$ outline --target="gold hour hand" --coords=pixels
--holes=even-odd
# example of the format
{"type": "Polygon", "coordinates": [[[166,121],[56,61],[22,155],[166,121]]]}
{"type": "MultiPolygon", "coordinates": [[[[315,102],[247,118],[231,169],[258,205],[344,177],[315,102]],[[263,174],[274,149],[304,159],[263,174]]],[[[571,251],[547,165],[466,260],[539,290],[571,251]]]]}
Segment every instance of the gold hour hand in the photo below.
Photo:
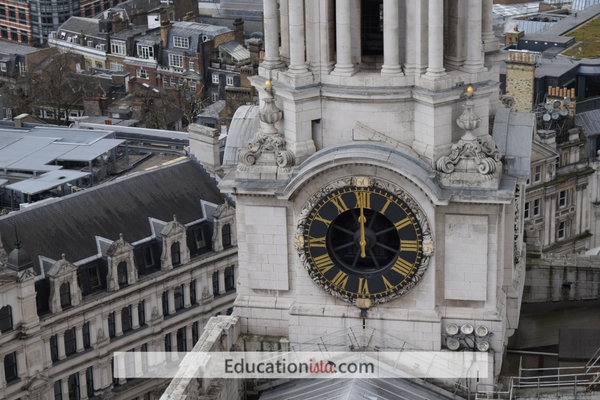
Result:
{"type": "Polygon", "coordinates": [[[360,211],[360,215],[358,219],[358,220],[360,227],[360,237],[359,244],[361,253],[360,255],[361,259],[366,257],[366,248],[365,227],[366,219],[364,215],[364,209],[361,204],[360,211]]]}

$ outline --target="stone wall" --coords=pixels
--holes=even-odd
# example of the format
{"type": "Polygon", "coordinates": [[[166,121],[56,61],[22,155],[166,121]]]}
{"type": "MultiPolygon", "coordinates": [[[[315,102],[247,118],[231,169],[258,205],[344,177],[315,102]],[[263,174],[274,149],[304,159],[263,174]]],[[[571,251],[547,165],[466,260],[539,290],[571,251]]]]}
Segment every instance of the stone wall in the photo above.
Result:
{"type": "Polygon", "coordinates": [[[514,98],[514,105],[513,110],[519,112],[531,112],[533,105],[534,82],[535,74],[535,69],[536,63],[533,54],[519,53],[509,53],[509,57],[506,61],[506,94],[514,98]]]}
{"type": "Polygon", "coordinates": [[[560,255],[546,255],[542,254],[541,258],[527,259],[527,268],[523,298],[523,303],[530,303],[552,301],[562,301],[600,299],[600,255],[580,255],[576,254],[560,255]]]}

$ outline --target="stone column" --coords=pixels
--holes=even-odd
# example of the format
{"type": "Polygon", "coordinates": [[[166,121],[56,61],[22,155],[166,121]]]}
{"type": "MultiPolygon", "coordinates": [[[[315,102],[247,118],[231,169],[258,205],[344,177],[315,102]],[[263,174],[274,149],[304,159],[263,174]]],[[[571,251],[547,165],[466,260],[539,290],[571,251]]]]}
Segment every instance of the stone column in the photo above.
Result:
{"type": "Polygon", "coordinates": [[[63,378],[65,379],[61,379],[62,390],[62,394],[63,398],[69,398],[68,382],[68,378],[63,378]]]}
{"type": "Polygon", "coordinates": [[[218,273],[218,280],[219,290],[219,294],[223,294],[227,291],[225,289],[224,270],[219,270],[218,273]]]}
{"type": "Polygon", "coordinates": [[[352,75],[355,71],[352,62],[352,56],[351,51],[352,47],[351,36],[351,23],[350,0],[336,0],[336,54],[337,60],[332,74],[337,75],[352,75]]]}
{"type": "Polygon", "coordinates": [[[446,74],[443,63],[444,57],[443,39],[444,23],[444,9],[443,0],[429,0],[429,6],[428,11],[429,19],[428,42],[428,66],[426,76],[435,77],[446,74]]]}
{"type": "Polygon", "coordinates": [[[289,0],[289,17],[290,53],[290,60],[289,71],[294,74],[300,74],[308,72],[308,70],[305,58],[305,42],[304,19],[304,7],[303,0],[289,0]]]}
{"type": "Polygon", "coordinates": [[[467,43],[467,56],[464,65],[464,69],[468,71],[477,72],[483,68],[482,45],[482,0],[469,0],[468,7],[468,20],[467,43]]]}
{"type": "Polygon", "coordinates": [[[426,5],[428,0],[417,0],[406,2],[406,20],[407,30],[406,28],[405,52],[406,56],[405,63],[405,71],[407,75],[414,75],[419,76],[425,72],[426,68],[426,62],[425,57],[428,50],[428,43],[426,39],[427,35],[427,28],[423,21],[424,15],[426,12],[426,5]]]}
{"type": "Polygon", "coordinates": [[[4,388],[6,385],[5,375],[4,364],[4,355],[0,355],[0,388],[4,388]]]}
{"type": "Polygon", "coordinates": [[[186,326],[186,338],[188,352],[192,350],[195,343],[193,343],[192,334],[192,324],[190,324],[186,326]]]}
{"type": "Polygon", "coordinates": [[[115,310],[115,336],[120,336],[123,334],[122,327],[122,320],[121,318],[122,312],[121,310],[117,310],[116,312],[115,310]]]}
{"type": "Polygon", "coordinates": [[[61,360],[65,358],[66,358],[65,347],[64,336],[64,332],[57,334],[58,355],[58,359],[61,360]]]}
{"type": "Polygon", "coordinates": [[[290,48],[289,35],[289,0],[280,0],[280,7],[279,11],[280,17],[280,29],[281,45],[280,52],[285,61],[289,61],[290,48]]]}
{"type": "Polygon", "coordinates": [[[399,2],[396,0],[384,0],[383,4],[384,56],[384,63],[381,70],[381,74],[397,74],[401,72],[399,52],[399,2]]]}
{"type": "Polygon", "coordinates": [[[138,308],[138,303],[134,303],[131,308],[132,312],[132,329],[138,329],[140,325],[139,323],[138,308]]]}
{"type": "Polygon", "coordinates": [[[279,50],[278,19],[278,9],[277,0],[263,0],[264,24],[264,34],[265,56],[262,65],[263,67],[272,69],[280,66],[279,50]]]}
{"type": "Polygon", "coordinates": [[[86,370],[84,370],[79,372],[79,378],[80,396],[80,400],[87,400],[88,398],[87,391],[86,370]]]}
{"type": "Polygon", "coordinates": [[[190,285],[184,283],[183,288],[184,304],[184,308],[188,308],[191,306],[190,291],[190,285]]]}
{"type": "Polygon", "coordinates": [[[499,46],[499,41],[495,36],[493,30],[493,0],[482,0],[483,3],[482,8],[482,36],[484,51],[491,51],[498,50],[499,46]]]}
{"type": "Polygon", "coordinates": [[[169,314],[173,314],[176,312],[175,307],[174,293],[174,289],[168,289],[168,298],[169,310],[169,314]]]}
{"type": "Polygon", "coordinates": [[[82,325],[78,325],[77,327],[76,325],[76,350],[79,354],[79,352],[83,352],[85,350],[83,344],[83,340],[82,325]]]}
{"type": "Polygon", "coordinates": [[[138,377],[142,376],[143,372],[142,360],[142,356],[141,347],[137,347],[135,350],[134,354],[135,362],[135,376],[138,377]]]}
{"type": "MultiPolygon", "coordinates": [[[[117,357],[119,358],[115,358],[116,362],[115,366],[114,364],[115,371],[123,372],[127,373],[127,370],[125,366],[125,357],[117,357]]],[[[124,384],[127,382],[127,378],[121,377],[119,377],[118,380],[119,384],[124,384]]]]}
{"type": "Polygon", "coordinates": [[[23,349],[17,349],[16,352],[17,372],[17,376],[21,378],[24,378],[27,374],[27,365],[25,353],[23,349]]]}
{"type": "MultiPolygon", "coordinates": [[[[50,338],[43,338],[43,343],[45,351],[45,365],[44,363],[45,368],[50,368],[52,365],[52,358],[50,346],[50,338]]],[[[2,377],[3,376],[5,374],[1,373],[2,377]]]]}

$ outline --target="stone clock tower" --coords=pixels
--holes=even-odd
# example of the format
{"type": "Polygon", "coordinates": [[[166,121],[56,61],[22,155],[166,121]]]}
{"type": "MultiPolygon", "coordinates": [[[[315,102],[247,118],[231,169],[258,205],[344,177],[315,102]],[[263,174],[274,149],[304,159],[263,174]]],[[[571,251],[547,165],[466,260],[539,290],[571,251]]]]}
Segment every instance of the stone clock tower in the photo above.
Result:
{"type": "MultiPolygon", "coordinates": [[[[237,156],[238,162],[225,176],[219,187],[236,198],[240,271],[235,313],[241,317],[243,333],[285,337],[292,343],[303,343],[353,327],[369,327],[382,343],[390,335],[422,350],[469,347],[493,353],[493,373],[498,374],[506,341],[517,326],[524,275],[520,192],[527,178],[533,117],[503,109],[499,100],[498,63],[502,57],[492,31],[492,0],[264,0],[265,56],[257,76],[250,78],[260,95],[260,127],[237,156]]],[[[239,133],[232,129],[229,140],[239,133]]]]}

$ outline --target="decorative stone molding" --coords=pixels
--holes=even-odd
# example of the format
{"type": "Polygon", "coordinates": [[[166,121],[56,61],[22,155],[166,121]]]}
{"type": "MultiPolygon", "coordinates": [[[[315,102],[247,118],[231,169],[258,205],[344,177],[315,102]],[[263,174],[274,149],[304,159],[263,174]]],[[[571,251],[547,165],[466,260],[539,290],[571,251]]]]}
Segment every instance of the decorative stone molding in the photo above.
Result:
{"type": "Polygon", "coordinates": [[[121,262],[125,262],[127,270],[127,283],[132,284],[137,282],[137,269],[134,262],[134,248],[132,245],[125,241],[122,234],[120,234],[120,238],[116,241],[113,242],[106,252],[108,263],[107,286],[107,291],[117,291],[120,287],[118,280],[118,267],[121,262]]]}
{"type": "Polygon", "coordinates": [[[62,255],[62,259],[55,263],[46,274],[50,282],[50,311],[55,314],[62,312],[62,309],[60,295],[60,287],[65,283],[69,284],[71,304],[72,306],[76,306],[81,302],[82,298],[81,290],[78,283],[77,276],[77,267],[66,260],[64,252],[62,255]]]}
{"type": "Polygon", "coordinates": [[[264,104],[263,108],[259,111],[259,118],[263,122],[263,126],[246,146],[238,155],[239,164],[238,171],[246,171],[250,172],[257,168],[264,167],[271,167],[276,169],[276,171],[270,171],[276,179],[277,172],[289,173],[295,161],[294,153],[286,148],[286,138],[278,132],[274,125],[282,118],[283,114],[281,110],[275,105],[274,90],[270,81],[266,81],[264,89],[267,94],[263,100],[264,104]]]}
{"type": "Polygon", "coordinates": [[[223,228],[225,225],[229,225],[230,239],[230,245],[228,247],[237,245],[236,212],[234,207],[227,202],[223,204],[219,205],[213,214],[213,224],[214,222],[212,241],[212,249],[216,252],[223,250],[225,247],[223,241],[223,228]]]}
{"type": "Polygon", "coordinates": [[[186,229],[184,225],[177,221],[175,214],[173,217],[173,221],[169,222],[161,231],[160,234],[163,239],[163,248],[161,258],[161,270],[168,270],[173,269],[172,247],[175,243],[179,243],[179,257],[180,257],[178,265],[186,264],[190,259],[190,254],[187,243],[187,238],[186,229]]]}
{"type": "Polygon", "coordinates": [[[472,131],[480,126],[481,120],[474,112],[474,104],[472,100],[473,90],[470,86],[466,91],[465,95],[467,99],[464,112],[456,121],[457,125],[466,131],[459,141],[453,145],[449,154],[438,159],[435,166],[438,173],[438,177],[443,185],[449,187],[498,188],[502,171],[501,154],[491,136],[479,137],[474,136],[472,131]]]}

